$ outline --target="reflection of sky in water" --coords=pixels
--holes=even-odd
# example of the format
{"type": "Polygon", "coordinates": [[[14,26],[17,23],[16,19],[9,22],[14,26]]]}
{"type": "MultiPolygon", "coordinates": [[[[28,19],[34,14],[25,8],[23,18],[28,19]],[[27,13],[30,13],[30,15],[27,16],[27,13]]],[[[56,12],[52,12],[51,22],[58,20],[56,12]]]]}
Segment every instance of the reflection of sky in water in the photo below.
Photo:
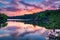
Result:
{"type": "Polygon", "coordinates": [[[18,40],[20,39],[20,40],[23,40],[24,39],[25,40],[31,39],[31,40],[45,40],[45,38],[48,35],[49,31],[47,29],[37,26],[36,27],[33,27],[33,25],[30,25],[30,24],[25,24],[20,22],[7,22],[8,24],[7,27],[3,28],[0,29],[0,39],[4,40],[7,39],[10,40],[10,39],[13,39],[13,37],[17,37],[18,40]],[[43,34],[44,34],[44,35],[43,34]],[[22,36],[21,36],[22,35],[22,36]],[[43,36],[42,35],[43,35],[43,36]],[[3,39],[4,38],[4,39],[3,39]]]}

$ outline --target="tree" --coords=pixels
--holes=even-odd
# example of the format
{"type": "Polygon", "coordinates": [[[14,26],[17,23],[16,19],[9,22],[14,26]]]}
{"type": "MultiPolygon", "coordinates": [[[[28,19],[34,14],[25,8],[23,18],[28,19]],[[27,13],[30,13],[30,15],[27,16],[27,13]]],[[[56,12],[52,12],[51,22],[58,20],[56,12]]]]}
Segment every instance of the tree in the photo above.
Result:
{"type": "Polygon", "coordinates": [[[37,24],[40,26],[43,26],[49,29],[53,29],[53,30],[55,33],[55,29],[59,29],[60,27],[59,28],[60,24],[59,26],[60,22],[60,11],[58,10],[49,10],[45,11],[41,13],[38,15],[38,19],[36,19],[41,21],[37,24]]]}
{"type": "Polygon", "coordinates": [[[3,25],[3,27],[7,25],[7,22],[6,24],[7,20],[7,15],[6,15],[2,13],[0,13],[0,29],[3,25]]]}

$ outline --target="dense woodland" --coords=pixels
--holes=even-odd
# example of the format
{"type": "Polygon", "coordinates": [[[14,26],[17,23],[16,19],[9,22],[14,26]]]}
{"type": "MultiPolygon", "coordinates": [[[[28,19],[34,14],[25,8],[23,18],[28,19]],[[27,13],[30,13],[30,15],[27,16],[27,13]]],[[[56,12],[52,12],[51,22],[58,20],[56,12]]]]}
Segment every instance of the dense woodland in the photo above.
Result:
{"type": "Polygon", "coordinates": [[[60,10],[47,10],[43,12],[42,12],[39,14],[37,19],[40,20],[40,24],[39,22],[38,25],[43,26],[47,28],[51,28],[60,29],[60,10]]]}

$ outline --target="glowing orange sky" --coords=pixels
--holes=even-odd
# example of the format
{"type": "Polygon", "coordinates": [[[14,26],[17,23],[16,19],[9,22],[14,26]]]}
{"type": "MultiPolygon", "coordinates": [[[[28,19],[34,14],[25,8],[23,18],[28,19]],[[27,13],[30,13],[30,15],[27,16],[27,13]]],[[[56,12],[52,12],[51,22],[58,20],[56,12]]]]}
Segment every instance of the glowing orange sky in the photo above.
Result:
{"type": "Polygon", "coordinates": [[[9,16],[17,16],[27,14],[31,14],[43,11],[43,10],[38,8],[34,8],[29,10],[25,10],[21,9],[20,11],[20,9],[16,11],[13,12],[9,11],[4,11],[1,13],[4,13],[9,16]]]}

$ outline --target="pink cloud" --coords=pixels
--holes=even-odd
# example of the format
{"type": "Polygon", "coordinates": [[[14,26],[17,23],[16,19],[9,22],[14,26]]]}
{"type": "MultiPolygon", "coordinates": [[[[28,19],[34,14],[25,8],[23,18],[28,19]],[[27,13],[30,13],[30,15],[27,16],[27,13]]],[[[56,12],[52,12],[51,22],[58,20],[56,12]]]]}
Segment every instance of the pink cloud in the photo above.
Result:
{"type": "MultiPolygon", "coordinates": [[[[6,15],[8,15],[8,16],[18,16],[18,15],[24,15],[24,14],[32,14],[37,12],[40,12],[45,10],[56,10],[56,9],[60,9],[60,0],[45,0],[44,2],[39,3],[37,2],[37,4],[35,4],[34,2],[28,2],[28,3],[20,0],[12,0],[11,2],[8,2],[3,0],[3,1],[0,0],[0,3],[4,4],[4,5],[6,5],[6,6],[0,7],[0,12],[5,13],[6,15]],[[4,1],[4,2],[3,1],[4,1]]],[[[27,1],[27,0],[26,1],[27,1]]]]}
{"type": "Polygon", "coordinates": [[[25,10],[21,9],[11,12],[13,11],[2,11],[0,12],[4,13],[9,16],[17,16],[27,14],[33,14],[34,13],[44,11],[41,9],[37,8],[33,8],[29,10],[25,10]]]}

